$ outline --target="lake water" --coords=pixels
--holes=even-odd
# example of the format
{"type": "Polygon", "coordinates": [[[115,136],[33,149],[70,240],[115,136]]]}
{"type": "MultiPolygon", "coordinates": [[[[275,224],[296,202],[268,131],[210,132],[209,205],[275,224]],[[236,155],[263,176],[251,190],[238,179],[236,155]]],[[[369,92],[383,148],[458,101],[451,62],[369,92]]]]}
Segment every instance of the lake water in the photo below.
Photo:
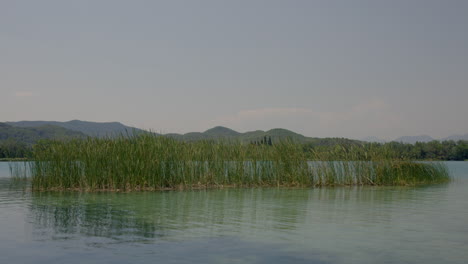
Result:
{"type": "Polygon", "coordinates": [[[468,263],[468,162],[447,162],[455,181],[448,184],[416,187],[347,187],[312,189],[233,189],[198,191],[123,193],[30,193],[23,184],[10,182],[8,163],[0,162],[0,263],[232,263],[468,263]]]}

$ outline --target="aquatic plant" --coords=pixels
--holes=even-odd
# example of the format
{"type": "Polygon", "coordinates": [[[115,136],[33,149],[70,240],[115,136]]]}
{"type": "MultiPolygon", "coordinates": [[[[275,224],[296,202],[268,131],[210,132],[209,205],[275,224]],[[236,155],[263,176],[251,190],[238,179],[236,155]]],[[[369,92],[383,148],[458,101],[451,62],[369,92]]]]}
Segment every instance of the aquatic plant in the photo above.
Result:
{"type": "Polygon", "coordinates": [[[243,144],[239,142],[203,141],[187,143],[164,137],[149,135],[141,135],[133,137],[123,137],[115,139],[92,138],[69,141],[49,141],[35,146],[30,170],[33,190],[156,190],[219,187],[232,186],[277,186],[300,187],[346,185],[409,185],[444,182],[449,180],[447,169],[442,163],[421,163],[386,158],[384,153],[370,152],[363,153],[358,149],[339,148],[325,155],[305,152],[300,144],[289,141],[278,142],[272,146],[266,145],[243,144]]]}

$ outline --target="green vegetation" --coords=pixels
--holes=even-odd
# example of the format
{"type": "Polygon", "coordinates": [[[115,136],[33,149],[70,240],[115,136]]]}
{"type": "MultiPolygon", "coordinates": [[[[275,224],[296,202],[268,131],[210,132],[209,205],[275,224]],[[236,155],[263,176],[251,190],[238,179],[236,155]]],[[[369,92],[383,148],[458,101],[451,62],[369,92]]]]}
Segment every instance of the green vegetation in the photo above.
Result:
{"type": "MultiPolygon", "coordinates": [[[[414,144],[408,144],[396,142],[383,143],[369,143],[343,138],[313,138],[304,136],[285,129],[272,129],[264,132],[260,130],[242,133],[237,132],[228,128],[218,126],[203,132],[193,132],[182,135],[178,134],[167,134],[163,136],[185,142],[190,142],[214,140],[221,140],[234,143],[238,142],[247,143],[273,145],[286,140],[303,145],[302,149],[308,156],[310,152],[319,153],[336,153],[336,148],[357,149],[361,152],[377,151],[392,159],[425,160],[468,160],[468,141],[454,141],[450,140],[442,141],[418,142],[414,144]]],[[[22,158],[32,158],[32,148],[39,140],[68,140],[76,138],[85,138],[89,136],[101,138],[130,137],[142,134],[148,134],[149,132],[126,126],[116,122],[106,123],[87,122],[76,120],[67,122],[31,121],[0,123],[0,160],[4,159],[8,160],[22,158]]],[[[152,135],[159,136],[159,134],[151,133],[152,135]]]]}
{"type": "Polygon", "coordinates": [[[86,136],[82,133],[75,131],[69,130],[61,127],[50,125],[45,125],[37,127],[15,127],[4,123],[0,123],[0,142],[10,141],[13,142],[19,142],[23,144],[29,145],[37,143],[37,141],[45,139],[57,139],[62,140],[78,138],[85,138],[86,136]]]}
{"type": "Polygon", "coordinates": [[[462,161],[468,159],[468,141],[433,141],[425,143],[419,142],[412,144],[398,143],[400,142],[378,143],[348,142],[344,140],[340,142],[340,139],[324,139],[313,143],[304,144],[304,151],[312,151],[322,153],[334,153],[338,154],[342,153],[341,148],[357,150],[361,155],[365,155],[366,152],[378,152],[384,154],[386,158],[395,159],[418,160],[457,160],[462,161]]]}
{"type": "Polygon", "coordinates": [[[204,140],[217,140],[222,139],[226,141],[238,141],[246,143],[256,141],[265,137],[271,138],[273,142],[277,142],[286,139],[291,140],[295,142],[302,143],[309,142],[310,140],[314,140],[314,138],[309,138],[286,129],[282,129],[278,128],[267,131],[262,131],[260,130],[242,133],[237,132],[231,129],[224,127],[218,126],[208,130],[204,132],[194,132],[183,134],[165,134],[165,136],[176,139],[181,141],[190,142],[204,140]]]}
{"type": "Polygon", "coordinates": [[[32,146],[41,140],[68,140],[80,138],[82,139],[86,137],[85,134],[60,127],[49,125],[45,125],[38,127],[25,128],[21,127],[14,127],[0,122],[0,160],[4,159],[11,160],[22,158],[27,158],[31,156],[32,146]]]}
{"type": "Polygon", "coordinates": [[[31,146],[22,142],[17,141],[13,139],[7,139],[9,140],[0,141],[0,160],[8,160],[23,159],[31,156],[31,152],[32,150],[31,146]]]}
{"type": "Polygon", "coordinates": [[[123,135],[129,135],[131,136],[142,133],[146,131],[132,127],[126,126],[118,122],[92,122],[76,120],[72,120],[67,122],[49,121],[29,121],[9,122],[5,123],[13,127],[22,128],[38,128],[42,127],[47,126],[59,127],[66,130],[71,131],[77,132],[83,135],[94,137],[117,137],[123,135]]]}
{"type": "Polygon", "coordinates": [[[179,189],[236,186],[276,186],[299,187],[347,185],[409,185],[446,182],[449,178],[446,167],[437,163],[419,163],[398,159],[389,159],[386,154],[377,149],[369,151],[361,148],[351,148],[339,147],[330,152],[304,152],[303,145],[290,141],[277,142],[271,146],[267,144],[260,145],[237,143],[222,141],[210,141],[184,142],[165,137],[144,134],[136,137],[122,137],[115,139],[88,138],[84,140],[42,142],[34,147],[33,157],[34,161],[30,167],[33,190],[146,190],[179,189]]]}

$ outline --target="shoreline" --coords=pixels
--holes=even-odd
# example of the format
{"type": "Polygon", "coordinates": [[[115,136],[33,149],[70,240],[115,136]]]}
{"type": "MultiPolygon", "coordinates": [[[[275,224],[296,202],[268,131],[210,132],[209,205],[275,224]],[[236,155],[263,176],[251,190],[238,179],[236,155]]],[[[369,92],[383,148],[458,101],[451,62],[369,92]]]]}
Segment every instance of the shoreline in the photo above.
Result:
{"type": "Polygon", "coordinates": [[[451,182],[451,179],[445,182],[429,183],[401,184],[388,185],[382,184],[346,184],[324,185],[307,185],[302,186],[298,185],[290,185],[286,184],[280,185],[209,185],[180,186],[172,187],[137,187],[125,189],[119,188],[99,188],[95,189],[91,188],[62,188],[58,187],[46,188],[27,188],[32,192],[66,192],[77,193],[75,192],[84,193],[120,193],[143,192],[156,192],[179,191],[192,191],[211,190],[234,189],[310,189],[333,188],[349,188],[372,187],[409,187],[409,188],[427,185],[445,184],[451,182]]]}

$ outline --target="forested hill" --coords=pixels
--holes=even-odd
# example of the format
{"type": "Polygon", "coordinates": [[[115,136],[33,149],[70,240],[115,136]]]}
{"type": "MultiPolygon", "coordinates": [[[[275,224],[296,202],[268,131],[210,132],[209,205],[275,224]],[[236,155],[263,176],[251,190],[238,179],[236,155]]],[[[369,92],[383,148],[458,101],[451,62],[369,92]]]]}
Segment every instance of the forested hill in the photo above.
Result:
{"type": "Polygon", "coordinates": [[[9,158],[20,158],[29,157],[33,146],[35,144],[40,140],[49,139],[60,140],[64,140],[80,138],[86,138],[87,136],[81,132],[69,130],[61,127],[50,125],[44,125],[36,127],[14,127],[4,123],[0,123],[0,159],[9,158]]]}
{"type": "Polygon", "coordinates": [[[225,127],[218,126],[202,132],[192,132],[184,134],[165,134],[165,136],[180,140],[186,141],[188,142],[202,140],[218,140],[218,139],[239,141],[246,143],[258,143],[271,141],[274,143],[283,140],[290,140],[299,143],[324,144],[328,145],[334,142],[345,142],[351,144],[360,142],[361,141],[347,139],[335,138],[315,138],[307,137],[289,130],[280,128],[277,128],[266,131],[258,130],[241,133],[225,127]]]}
{"type": "Polygon", "coordinates": [[[26,144],[33,144],[42,139],[56,139],[60,140],[78,138],[84,138],[87,136],[81,132],[69,130],[62,127],[50,125],[45,125],[34,127],[15,127],[4,123],[0,123],[0,142],[6,142],[4,141],[14,142],[18,142],[26,144]]]}
{"type": "MultiPolygon", "coordinates": [[[[187,142],[202,140],[226,140],[261,145],[271,145],[286,139],[303,145],[303,151],[326,152],[333,151],[352,147],[379,149],[393,157],[421,160],[468,160],[468,141],[456,141],[452,140],[444,141],[433,140],[429,142],[418,142],[411,144],[396,141],[385,143],[371,143],[343,138],[317,138],[307,137],[289,130],[278,128],[265,131],[259,130],[241,133],[225,127],[218,126],[202,132],[194,132],[183,134],[165,134],[164,136],[187,142]],[[336,148],[337,144],[341,148],[336,148]]],[[[74,120],[69,122],[41,121],[28,121],[4,123],[0,123],[0,158],[9,158],[26,157],[36,142],[41,139],[56,139],[60,140],[76,138],[97,137],[130,136],[140,133],[150,133],[143,130],[127,126],[117,122],[107,123],[100,123],[74,120]]],[[[153,132],[153,135],[160,135],[153,132]]]]}
{"type": "MultiPolygon", "coordinates": [[[[241,133],[225,127],[217,126],[202,132],[192,132],[184,134],[178,134],[172,133],[163,135],[175,139],[189,142],[201,140],[218,140],[218,139],[239,141],[248,143],[255,142],[260,142],[270,140],[274,142],[287,139],[300,143],[316,143],[322,139],[306,137],[302,135],[286,129],[277,128],[266,131],[259,130],[241,133]]],[[[14,128],[21,129],[27,129],[25,131],[31,131],[42,130],[49,125],[52,128],[62,128],[62,133],[66,134],[65,131],[72,131],[93,137],[103,137],[130,136],[141,133],[149,133],[147,131],[133,127],[127,126],[118,122],[92,122],[76,120],[66,122],[50,121],[30,121],[8,122],[3,124],[10,126],[10,130],[14,128]]],[[[19,141],[32,142],[28,135],[19,141]]],[[[325,139],[326,145],[335,139],[325,139]]],[[[342,139],[339,141],[360,142],[355,140],[348,140],[342,139]]],[[[153,133],[155,136],[160,134],[153,133]]],[[[51,136],[47,136],[46,138],[51,138],[51,136]]],[[[5,133],[3,137],[7,137],[5,133]]]]}
{"type": "Polygon", "coordinates": [[[124,125],[118,122],[92,122],[76,120],[66,122],[50,121],[28,121],[10,122],[6,122],[6,124],[16,127],[40,127],[46,125],[51,125],[61,127],[70,130],[80,132],[86,135],[93,137],[114,137],[123,135],[124,136],[131,136],[135,134],[147,132],[144,130],[124,125]]]}
{"type": "MultiPolygon", "coordinates": [[[[74,120],[67,122],[45,121],[24,121],[18,122],[0,123],[0,158],[19,158],[28,156],[31,151],[33,145],[42,139],[48,139],[65,140],[74,138],[123,136],[129,136],[139,133],[147,133],[146,131],[126,126],[120,123],[99,123],[74,120]]],[[[338,144],[359,144],[360,141],[345,139],[326,138],[324,139],[306,137],[300,134],[284,129],[279,128],[266,131],[258,130],[249,132],[241,133],[225,127],[218,126],[207,130],[203,132],[194,132],[183,134],[165,134],[165,136],[184,141],[189,142],[201,140],[230,140],[256,144],[273,144],[283,140],[290,140],[299,143],[306,143],[309,147],[318,146],[328,146],[338,144]]],[[[160,134],[153,133],[155,136],[160,134]]]]}

